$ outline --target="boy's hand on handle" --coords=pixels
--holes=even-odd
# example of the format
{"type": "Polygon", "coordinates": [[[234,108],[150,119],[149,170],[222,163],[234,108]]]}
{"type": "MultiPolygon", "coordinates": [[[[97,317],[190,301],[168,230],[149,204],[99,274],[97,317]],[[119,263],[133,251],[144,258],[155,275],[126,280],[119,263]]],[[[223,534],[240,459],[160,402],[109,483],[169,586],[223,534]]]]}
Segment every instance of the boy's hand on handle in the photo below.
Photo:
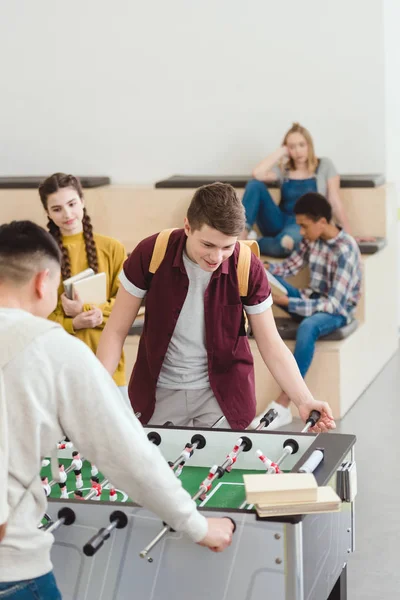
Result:
{"type": "Polygon", "coordinates": [[[61,300],[64,312],[66,316],[74,318],[75,317],[82,313],[83,308],[83,304],[78,294],[74,290],[74,299],[72,300],[67,297],[64,292],[61,296],[61,300]]]}
{"type": "Polygon", "coordinates": [[[82,312],[73,319],[73,326],[75,330],[90,328],[95,328],[102,324],[103,320],[103,314],[100,308],[96,307],[88,311],[82,312]]]}
{"type": "Polygon", "coordinates": [[[207,518],[208,526],[208,534],[199,543],[199,545],[204,546],[215,552],[221,552],[231,545],[234,528],[234,525],[232,520],[228,518],[207,518]]]}
{"type": "Polygon", "coordinates": [[[316,425],[309,430],[310,432],[317,433],[325,432],[332,429],[336,429],[336,425],[332,413],[331,409],[328,403],[316,400],[312,400],[305,403],[298,407],[299,413],[302,420],[306,422],[312,411],[315,410],[321,413],[321,416],[319,420],[316,425]]]}

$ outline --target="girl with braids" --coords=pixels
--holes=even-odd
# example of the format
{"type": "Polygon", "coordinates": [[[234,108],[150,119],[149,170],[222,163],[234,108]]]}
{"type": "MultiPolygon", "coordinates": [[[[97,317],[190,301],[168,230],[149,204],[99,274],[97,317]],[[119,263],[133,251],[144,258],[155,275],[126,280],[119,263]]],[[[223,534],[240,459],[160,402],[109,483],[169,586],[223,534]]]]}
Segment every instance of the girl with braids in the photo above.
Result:
{"type": "MultiPolygon", "coordinates": [[[[62,253],[62,279],[58,292],[58,303],[56,309],[48,318],[61,324],[67,332],[82,340],[95,353],[103,329],[111,312],[119,286],[119,277],[126,255],[123,245],[115,239],[94,233],[90,218],[84,205],[83,193],[80,181],[74,176],[61,173],[56,173],[44,180],[39,187],[40,199],[49,218],[47,228],[56,241],[62,253]],[[62,281],[91,267],[95,273],[105,271],[107,279],[107,302],[98,306],[84,305],[77,294],[72,301],[66,297],[62,281]]],[[[125,372],[123,352],[113,377],[115,382],[120,388],[124,397],[128,401],[125,372]]]]}

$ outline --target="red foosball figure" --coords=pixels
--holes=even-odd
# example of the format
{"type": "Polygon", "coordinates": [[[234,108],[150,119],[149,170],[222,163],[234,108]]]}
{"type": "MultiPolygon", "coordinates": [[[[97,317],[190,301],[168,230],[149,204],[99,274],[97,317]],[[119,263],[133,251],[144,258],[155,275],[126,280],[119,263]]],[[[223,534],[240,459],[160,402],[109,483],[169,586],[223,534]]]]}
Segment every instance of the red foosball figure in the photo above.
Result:
{"type": "Polygon", "coordinates": [[[100,499],[102,491],[102,487],[100,483],[99,482],[99,478],[95,476],[92,476],[90,480],[92,489],[96,490],[96,494],[93,498],[93,500],[100,501],[100,499]]]}

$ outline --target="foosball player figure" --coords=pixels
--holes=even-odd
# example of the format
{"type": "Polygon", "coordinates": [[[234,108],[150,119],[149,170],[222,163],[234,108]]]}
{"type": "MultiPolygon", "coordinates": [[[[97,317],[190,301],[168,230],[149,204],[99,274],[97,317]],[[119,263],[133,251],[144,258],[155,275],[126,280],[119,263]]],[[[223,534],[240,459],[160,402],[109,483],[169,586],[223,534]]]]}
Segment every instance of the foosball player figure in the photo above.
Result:
{"type": "Polygon", "coordinates": [[[99,472],[97,467],[96,465],[92,463],[91,466],[91,474],[93,477],[97,476],[99,472]]]}
{"type": "Polygon", "coordinates": [[[83,494],[84,493],[80,490],[75,490],[74,493],[74,499],[81,500],[83,500],[84,499],[83,494]]]}
{"type": "Polygon", "coordinates": [[[48,477],[46,476],[42,476],[41,479],[43,487],[46,497],[50,496],[51,490],[51,488],[49,484],[48,477]]]}
{"type": "Polygon", "coordinates": [[[59,450],[68,449],[73,447],[73,445],[72,443],[68,441],[64,441],[57,444],[57,449],[59,450]]]}
{"type": "Polygon", "coordinates": [[[80,455],[78,451],[73,451],[72,454],[73,459],[71,464],[73,468],[76,480],[76,488],[79,489],[83,487],[83,482],[81,473],[82,465],[82,461],[80,455]]]}
{"type": "Polygon", "coordinates": [[[109,489],[109,501],[116,501],[117,499],[117,494],[116,490],[114,486],[110,484],[109,489]]]}
{"type": "Polygon", "coordinates": [[[102,487],[97,476],[91,476],[90,483],[91,481],[91,488],[96,491],[96,495],[91,499],[93,500],[100,501],[102,491],[102,487]]]}
{"type": "Polygon", "coordinates": [[[59,464],[59,482],[58,484],[60,488],[61,492],[61,498],[67,499],[68,497],[68,493],[66,483],[67,477],[67,473],[65,473],[65,469],[63,464],[59,464]]]}

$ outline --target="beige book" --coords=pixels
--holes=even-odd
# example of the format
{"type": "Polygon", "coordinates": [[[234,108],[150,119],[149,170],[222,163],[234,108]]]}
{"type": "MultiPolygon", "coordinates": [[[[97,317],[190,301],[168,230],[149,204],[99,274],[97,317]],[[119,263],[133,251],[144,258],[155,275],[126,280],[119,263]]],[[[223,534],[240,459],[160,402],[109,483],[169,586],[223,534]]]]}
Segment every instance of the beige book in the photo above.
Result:
{"type": "Polygon", "coordinates": [[[73,290],[77,292],[80,298],[84,304],[89,304],[100,305],[107,301],[106,278],[106,274],[102,272],[93,275],[87,278],[77,281],[72,284],[73,290]]]}
{"type": "Polygon", "coordinates": [[[259,516],[263,517],[286,516],[300,514],[306,514],[330,512],[336,512],[340,510],[341,505],[341,501],[339,497],[331,487],[327,486],[317,488],[317,498],[315,502],[306,502],[294,504],[262,505],[256,504],[255,507],[259,516]]]}
{"type": "Polygon", "coordinates": [[[63,281],[65,295],[70,299],[73,300],[73,293],[72,284],[83,279],[85,279],[94,275],[93,269],[89,268],[79,273],[78,273],[63,281]]]}
{"type": "Polygon", "coordinates": [[[284,473],[275,475],[267,474],[251,474],[243,476],[246,493],[246,499],[248,503],[259,504],[290,504],[302,502],[312,502],[316,501],[318,488],[316,480],[313,474],[309,473],[284,473]]]}

